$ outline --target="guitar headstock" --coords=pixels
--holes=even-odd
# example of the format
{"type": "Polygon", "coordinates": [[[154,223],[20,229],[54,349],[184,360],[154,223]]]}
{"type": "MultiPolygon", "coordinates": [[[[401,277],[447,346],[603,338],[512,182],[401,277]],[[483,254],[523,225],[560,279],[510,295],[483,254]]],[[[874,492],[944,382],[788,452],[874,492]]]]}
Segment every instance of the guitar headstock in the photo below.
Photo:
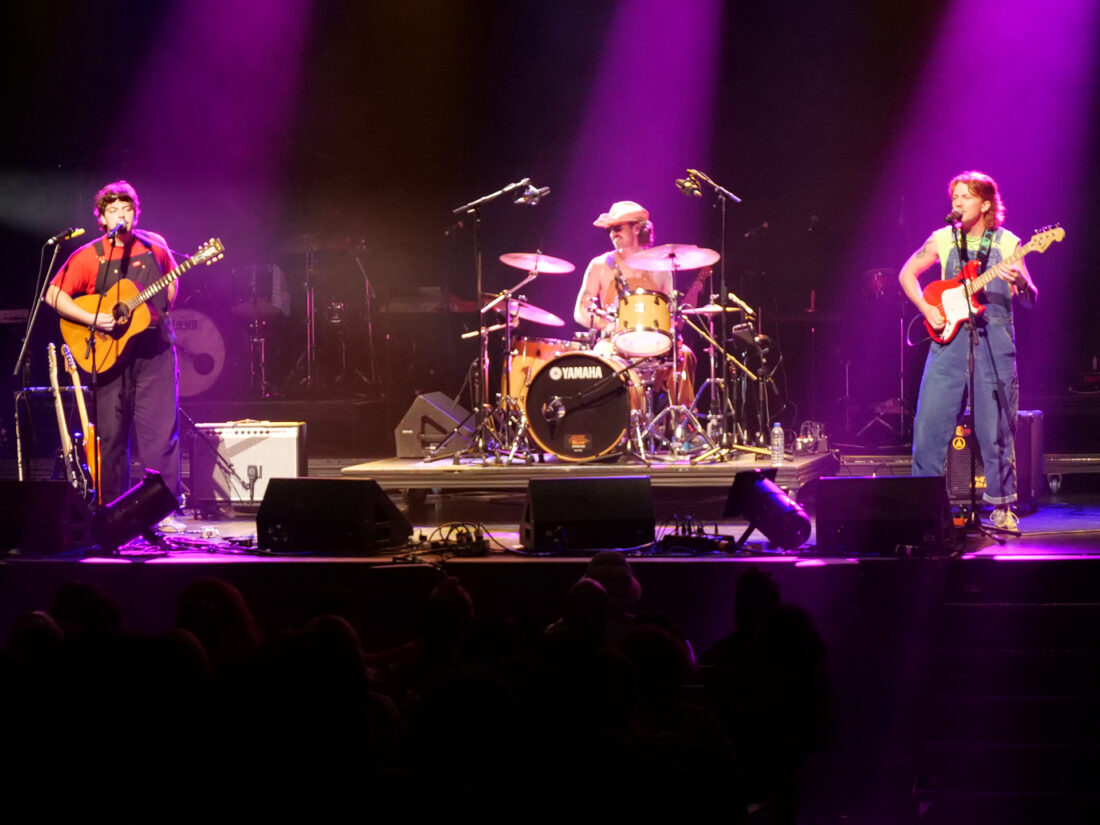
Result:
{"type": "Polygon", "coordinates": [[[223,257],[225,250],[221,240],[216,238],[212,238],[200,246],[190,260],[196,264],[201,263],[212,264],[223,257]]]}
{"type": "Polygon", "coordinates": [[[65,367],[70,376],[74,378],[74,379],[78,377],[76,362],[71,350],[66,342],[61,345],[61,349],[65,362],[65,367]]]}
{"type": "Polygon", "coordinates": [[[1054,242],[1059,242],[1063,240],[1065,236],[1065,230],[1058,224],[1054,224],[1041,229],[1034,234],[1027,245],[1039,253],[1043,252],[1054,242]]]}

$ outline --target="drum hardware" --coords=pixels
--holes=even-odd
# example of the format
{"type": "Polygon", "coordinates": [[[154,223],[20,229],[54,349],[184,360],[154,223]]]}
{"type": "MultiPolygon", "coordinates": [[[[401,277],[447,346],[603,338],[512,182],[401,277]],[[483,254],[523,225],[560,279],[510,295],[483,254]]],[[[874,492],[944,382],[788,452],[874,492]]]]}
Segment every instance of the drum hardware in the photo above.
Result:
{"type": "Polygon", "coordinates": [[[366,242],[360,238],[351,245],[351,257],[362,276],[363,286],[363,298],[364,316],[366,325],[368,358],[367,363],[367,372],[365,376],[357,370],[356,371],[370,387],[378,387],[379,371],[377,362],[373,323],[373,298],[376,297],[362,259],[366,252],[366,242]]]}
{"type": "Polygon", "coordinates": [[[662,293],[637,289],[621,296],[618,302],[618,311],[611,339],[617,351],[624,357],[653,357],[663,355],[672,346],[671,318],[669,298],[662,293]]]}
{"type": "Polygon", "coordinates": [[[666,244],[644,249],[629,256],[624,262],[630,268],[648,271],[685,271],[710,266],[717,262],[721,256],[717,251],[688,244],[666,244]]]}
{"type": "MultiPolygon", "coordinates": [[[[473,456],[488,461],[494,456],[512,462],[528,435],[529,425],[522,410],[516,411],[512,404],[512,357],[511,330],[522,319],[552,326],[564,326],[564,321],[556,316],[514,296],[519,289],[537,278],[540,273],[562,274],[573,271],[573,265],[564,260],[536,253],[507,253],[499,258],[505,265],[528,270],[527,276],[515,286],[489,298],[487,304],[482,289],[482,255],[480,245],[480,206],[530,181],[526,179],[453,210],[454,214],[468,214],[472,216],[474,231],[476,290],[484,303],[479,312],[479,329],[462,334],[462,338],[479,337],[479,346],[476,376],[479,382],[474,413],[476,424],[470,448],[453,454],[453,462],[458,465],[463,457],[473,456]],[[503,397],[497,405],[490,404],[488,340],[490,333],[504,329],[505,333],[505,347],[507,362],[504,366],[503,397]],[[506,317],[503,323],[487,325],[486,320],[491,311],[503,312],[506,317]]],[[[424,461],[433,461],[457,431],[456,427],[424,461]]]]}

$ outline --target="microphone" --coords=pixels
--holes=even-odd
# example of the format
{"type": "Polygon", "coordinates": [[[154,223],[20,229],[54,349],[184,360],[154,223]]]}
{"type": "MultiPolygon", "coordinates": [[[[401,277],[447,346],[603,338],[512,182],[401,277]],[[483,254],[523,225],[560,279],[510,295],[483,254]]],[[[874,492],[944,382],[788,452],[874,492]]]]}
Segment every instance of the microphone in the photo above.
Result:
{"type": "Polygon", "coordinates": [[[81,227],[71,227],[53,236],[45,242],[47,246],[51,246],[68,239],[84,234],[85,229],[81,227]]]}
{"type": "Polygon", "coordinates": [[[769,228],[769,222],[765,221],[762,224],[744,233],[744,238],[747,239],[751,238],[763,232],[769,228]]]}
{"type": "Polygon", "coordinates": [[[526,205],[537,206],[542,197],[547,196],[550,192],[550,186],[537,188],[528,183],[524,192],[513,202],[518,205],[526,205]]]}
{"type": "Polygon", "coordinates": [[[689,174],[688,178],[678,179],[675,180],[675,184],[685,196],[701,197],[702,193],[695,178],[689,174]]]}
{"type": "Polygon", "coordinates": [[[109,231],[107,235],[108,239],[114,239],[119,232],[125,231],[127,227],[124,219],[117,224],[109,231]]]}
{"type": "Polygon", "coordinates": [[[543,404],[541,411],[545,420],[550,423],[563,419],[567,413],[563,400],[560,396],[553,396],[547,403],[543,404]]]}
{"type": "Polygon", "coordinates": [[[962,216],[961,210],[954,210],[945,217],[945,223],[957,223],[961,222],[962,216]]]}
{"type": "Polygon", "coordinates": [[[728,292],[728,298],[743,310],[747,318],[755,318],[755,313],[752,308],[735,294],[732,292],[728,292]]]}

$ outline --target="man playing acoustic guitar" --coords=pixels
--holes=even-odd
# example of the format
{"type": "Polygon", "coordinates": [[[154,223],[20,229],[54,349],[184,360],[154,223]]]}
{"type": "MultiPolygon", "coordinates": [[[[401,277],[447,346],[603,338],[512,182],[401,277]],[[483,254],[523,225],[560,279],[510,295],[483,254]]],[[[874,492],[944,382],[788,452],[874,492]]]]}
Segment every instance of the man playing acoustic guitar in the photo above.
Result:
{"type": "Polygon", "coordinates": [[[994,506],[992,521],[999,528],[1018,530],[1018,520],[1010,505],[1017,500],[1014,440],[1019,395],[1011,300],[1016,296],[1033,305],[1038,293],[1022,260],[1016,255],[1021,239],[1002,227],[1005,210],[995,180],[979,171],[966,171],[951,179],[948,190],[952,211],[947,220],[951,225],[934,232],[903,266],[898,277],[905,294],[920,311],[933,338],[922,377],[914,426],[912,475],[944,475],[947,452],[967,392],[969,339],[964,291],[930,301],[934,284],[922,292],[917,277],[938,262],[942,279],[956,278],[968,263],[978,273],[996,269],[996,274],[980,291],[974,290],[976,338],[974,357],[975,399],[971,399],[975,433],[979,442],[986,478],[984,500],[994,506]]]}
{"type": "MultiPolygon", "coordinates": [[[[125,341],[127,319],[117,319],[112,312],[115,302],[108,294],[102,300],[77,302],[73,296],[105,294],[123,278],[145,288],[177,266],[163,236],[135,228],[141,211],[138,196],[131,184],[120,180],[107,185],[95,195],[94,215],[105,235],[75,250],[50,284],[45,299],[65,319],[107,334],[95,336],[97,349],[115,346],[121,356],[97,376],[96,424],[101,454],[100,500],[107,504],[129,488],[129,440],[131,427],[143,465],[159,472],[171,491],[180,496],[177,365],[171,330],[164,321],[176,295],[178,284],[174,281],[148,301],[149,325],[125,341]]],[[[104,364],[103,353],[91,354],[87,337],[72,349],[82,364],[104,364]]]]}

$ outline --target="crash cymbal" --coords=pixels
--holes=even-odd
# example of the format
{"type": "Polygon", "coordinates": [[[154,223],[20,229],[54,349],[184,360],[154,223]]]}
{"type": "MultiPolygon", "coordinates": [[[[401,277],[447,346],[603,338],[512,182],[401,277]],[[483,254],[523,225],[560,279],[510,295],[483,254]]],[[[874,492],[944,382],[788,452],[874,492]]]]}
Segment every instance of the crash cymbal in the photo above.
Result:
{"type": "MultiPolygon", "coordinates": [[[[524,301],[514,298],[507,302],[510,316],[540,324],[551,326],[564,326],[564,321],[556,315],[524,301]]],[[[498,296],[491,293],[483,293],[483,302],[487,304],[498,296]]],[[[502,301],[493,308],[502,315],[505,311],[505,302],[502,301]]]]}
{"type": "Polygon", "coordinates": [[[575,271],[575,266],[568,261],[539,253],[506,253],[499,256],[499,260],[506,265],[529,272],[534,271],[544,274],[565,274],[575,271]]]}
{"type": "Polygon", "coordinates": [[[742,312],[743,310],[739,307],[725,307],[715,304],[708,304],[701,307],[691,307],[681,310],[681,313],[687,315],[716,315],[722,312],[742,312]]]}
{"type": "Polygon", "coordinates": [[[720,254],[716,251],[694,245],[678,244],[666,244],[640,251],[625,259],[626,265],[632,268],[648,271],[659,271],[675,269],[682,270],[690,270],[712,265],[719,260],[720,254]]]}

